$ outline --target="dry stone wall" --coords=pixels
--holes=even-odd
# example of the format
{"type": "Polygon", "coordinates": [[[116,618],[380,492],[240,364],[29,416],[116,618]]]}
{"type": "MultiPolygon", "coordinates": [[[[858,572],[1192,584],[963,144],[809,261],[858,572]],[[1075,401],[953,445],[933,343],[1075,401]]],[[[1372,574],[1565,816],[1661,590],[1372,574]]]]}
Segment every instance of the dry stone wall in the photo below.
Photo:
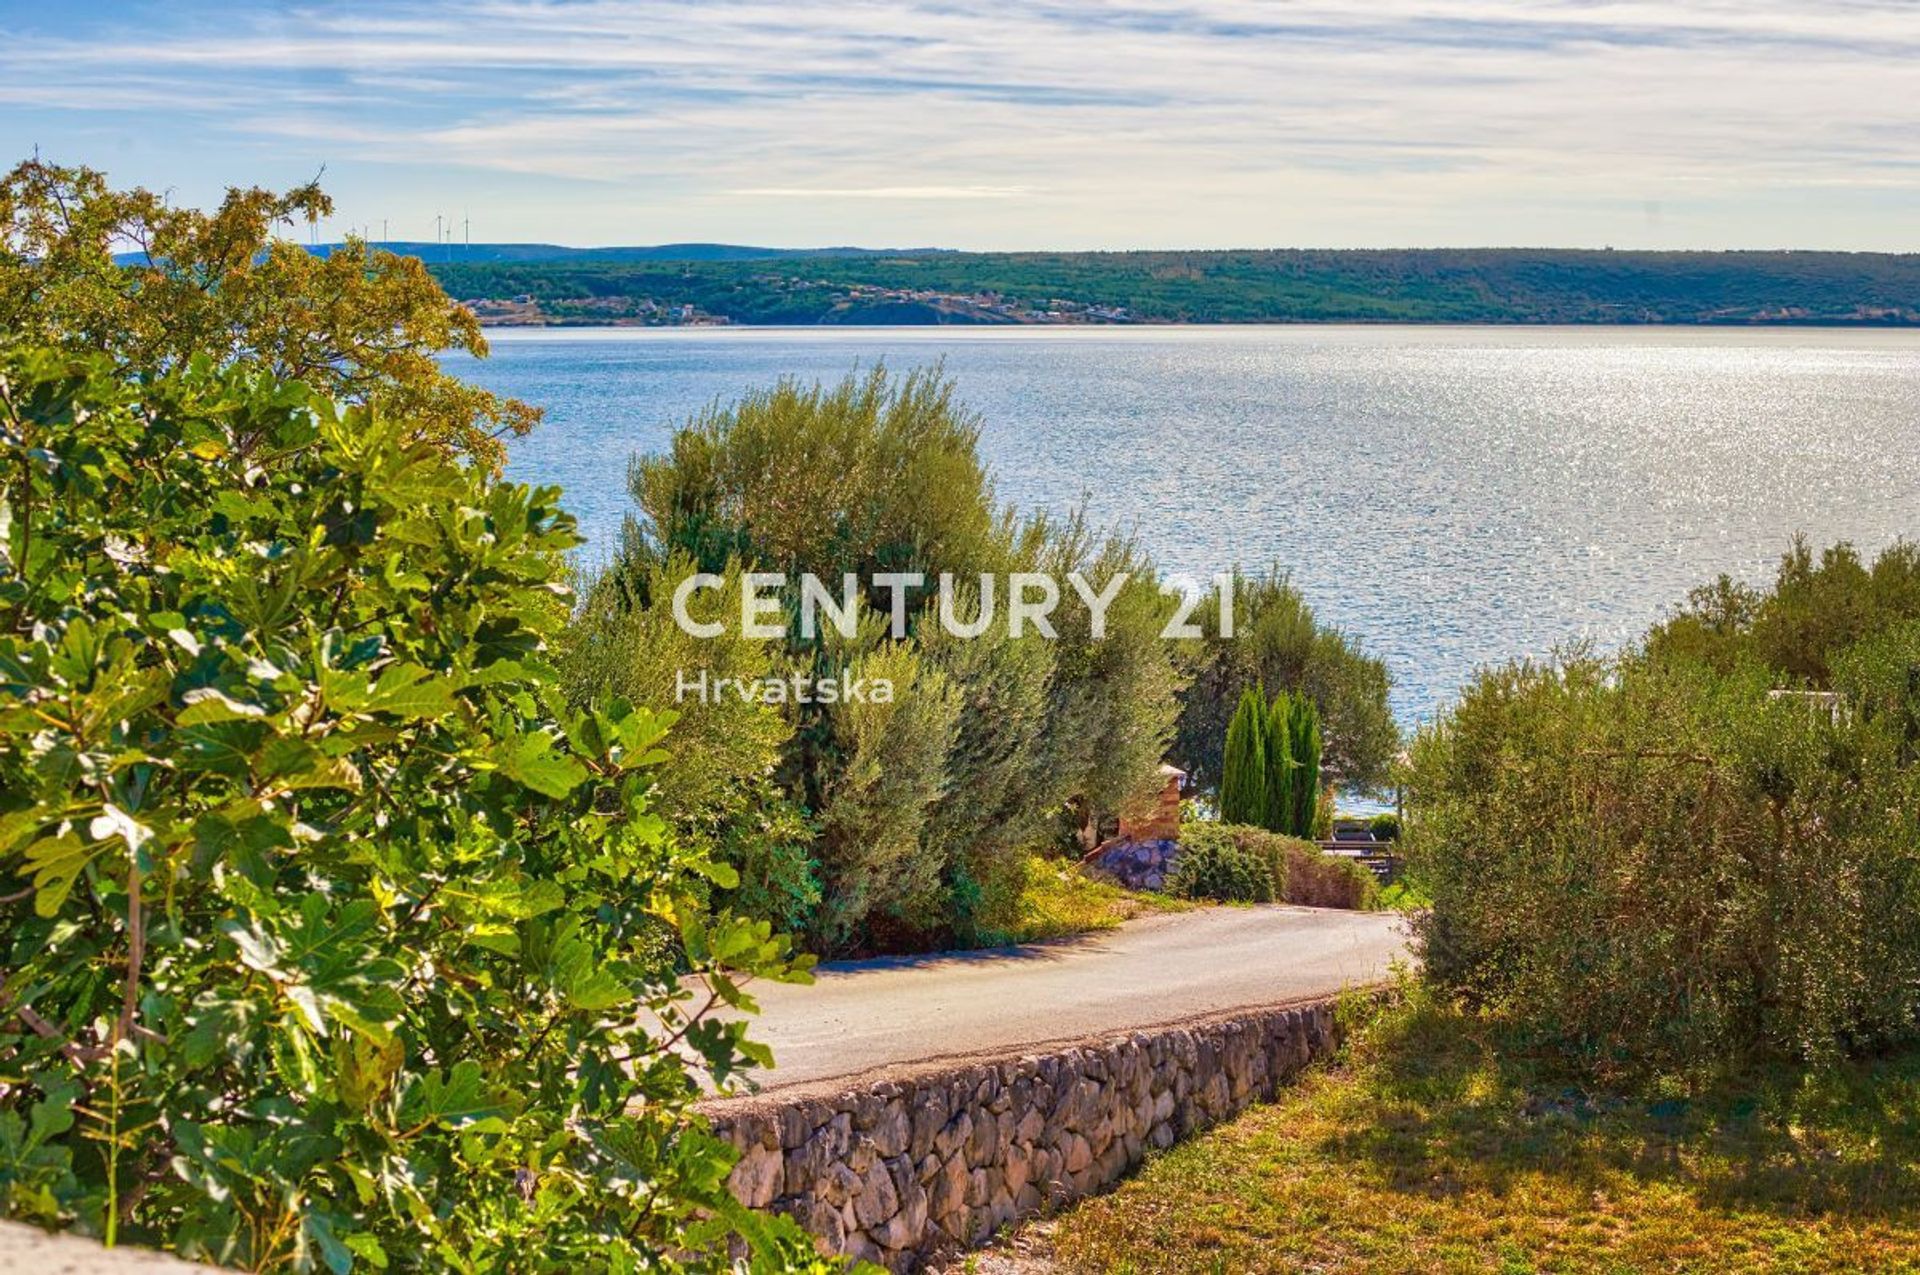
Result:
{"type": "Polygon", "coordinates": [[[742,1152],[731,1181],[737,1198],[750,1207],[791,1214],[832,1249],[904,1271],[935,1255],[977,1245],[1010,1221],[1109,1187],[1137,1166],[1150,1149],[1160,1149],[1272,1095],[1281,1083],[1337,1044],[1332,1001],[1247,1012],[1205,1023],[1130,1033],[1006,1060],[970,1063],[867,1083],[838,1093],[784,1098],[779,1095],[715,1102],[706,1110],[717,1131],[742,1152]]]}

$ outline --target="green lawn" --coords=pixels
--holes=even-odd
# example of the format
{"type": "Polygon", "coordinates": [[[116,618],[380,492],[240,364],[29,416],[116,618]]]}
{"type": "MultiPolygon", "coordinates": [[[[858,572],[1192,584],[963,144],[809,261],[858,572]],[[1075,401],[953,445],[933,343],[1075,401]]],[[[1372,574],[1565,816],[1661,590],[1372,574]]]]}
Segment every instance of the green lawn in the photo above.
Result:
{"type": "Polygon", "coordinates": [[[1029,1228],[1016,1246],[1068,1271],[1583,1272],[1920,1271],[1920,1053],[1861,1063],[1818,1079],[1772,1074],[1707,1098],[1613,1098],[1555,1084],[1499,1056],[1480,1023],[1414,995],[1357,1033],[1337,1065],[1305,1077],[1274,1103],[1159,1157],[1118,1191],[1029,1228]]]}

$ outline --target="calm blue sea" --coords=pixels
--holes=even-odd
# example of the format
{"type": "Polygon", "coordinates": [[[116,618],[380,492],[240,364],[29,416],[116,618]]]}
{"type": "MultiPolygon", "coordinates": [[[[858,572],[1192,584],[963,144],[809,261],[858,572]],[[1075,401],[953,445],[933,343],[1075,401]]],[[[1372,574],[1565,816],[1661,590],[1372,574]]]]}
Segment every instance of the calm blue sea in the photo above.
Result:
{"type": "Polygon", "coordinates": [[[1396,680],[1395,709],[1408,724],[1430,717],[1478,666],[1586,637],[1610,646],[1636,635],[1699,584],[1722,572],[1762,581],[1796,529],[1824,542],[1849,538],[1868,551],[1920,531],[1920,333],[1882,332],[1336,327],[1153,328],[1149,329],[745,329],[501,331],[489,360],[449,360],[460,376],[546,407],[546,425],[512,447],[512,476],[563,486],[590,539],[589,562],[612,546],[627,508],[627,458],[659,447],[690,412],[787,375],[832,379],[879,362],[897,370],[941,361],[985,421],[983,447],[1002,496],[1025,508],[1088,508],[1096,523],[1134,530],[1168,572],[1204,577],[1233,564],[1285,566],[1317,609],[1386,659],[1396,680]]]}

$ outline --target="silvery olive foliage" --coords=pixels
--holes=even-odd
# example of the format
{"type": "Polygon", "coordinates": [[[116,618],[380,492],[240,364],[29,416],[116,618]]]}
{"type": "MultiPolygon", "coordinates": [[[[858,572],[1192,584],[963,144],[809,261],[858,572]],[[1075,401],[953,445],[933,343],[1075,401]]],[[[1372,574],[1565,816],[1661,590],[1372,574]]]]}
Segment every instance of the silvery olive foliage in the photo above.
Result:
{"type": "Polygon", "coordinates": [[[617,560],[592,583],[586,623],[569,665],[575,687],[625,686],[636,699],[675,697],[718,774],[731,776],[705,811],[669,810],[689,836],[728,844],[750,887],[737,901],[803,925],[810,943],[825,953],[914,949],[996,942],[1017,902],[1030,852],[1057,844],[1063,817],[1092,841],[1163,783],[1158,773],[1179,714],[1175,644],[1160,637],[1176,602],[1161,591],[1152,562],[1124,537],[1094,535],[1080,518],[1021,517],[999,500],[979,454],[980,419],[958,400],[954,384],[937,366],[897,375],[880,368],[825,385],[788,380],[704,412],[676,431],[662,453],[636,460],[629,480],[637,509],[617,560]],[[762,671],[890,685],[888,700],[723,705],[678,699],[678,675],[762,671]],[[1006,596],[1012,572],[1083,576],[1096,591],[1123,575],[1097,639],[1082,595],[1062,584],[1050,636],[1009,631],[1006,596]],[[663,635],[671,590],[697,568],[726,582],[707,596],[726,633],[689,646],[663,635]],[[739,636],[738,582],[744,570],[782,575],[786,635],[747,644],[739,636]],[[832,583],[856,578],[857,622],[851,635],[799,624],[802,574],[832,583]],[[956,619],[981,622],[976,636],[961,637],[940,623],[941,575],[960,582],[949,601],[956,619]],[[892,597],[881,576],[918,576],[902,588],[902,634],[891,633],[892,597]],[[772,767],[740,744],[758,738],[778,751],[772,767]],[[753,890],[757,874],[780,887],[753,890]]]}
{"type": "Polygon", "coordinates": [[[1409,871],[1433,901],[1415,923],[1426,978],[1506,1019],[1580,1072],[1701,1078],[1780,1058],[1819,1063],[1913,1039],[1920,1006],[1920,624],[1901,620],[1833,656],[1833,680],[1816,690],[1742,653],[1723,668],[1674,645],[1603,658],[1578,650],[1549,665],[1521,664],[1484,670],[1447,715],[1417,738],[1409,779],[1409,871]]]}
{"type": "Polygon", "coordinates": [[[720,1083],[765,1052],[713,1009],[751,1010],[750,980],[806,978],[783,937],[694,903],[731,871],[676,843],[648,804],[668,755],[670,717],[611,701],[568,707],[548,657],[569,617],[565,554],[579,539],[555,492],[497,481],[395,421],[337,407],[301,385],[202,361],[147,381],[67,353],[0,349],[0,1205],[9,1216],[251,1269],[633,1270],[814,1265],[811,1243],[789,1223],[746,1215],[725,1191],[732,1154],[690,1111],[701,1073],[720,1083]]]}

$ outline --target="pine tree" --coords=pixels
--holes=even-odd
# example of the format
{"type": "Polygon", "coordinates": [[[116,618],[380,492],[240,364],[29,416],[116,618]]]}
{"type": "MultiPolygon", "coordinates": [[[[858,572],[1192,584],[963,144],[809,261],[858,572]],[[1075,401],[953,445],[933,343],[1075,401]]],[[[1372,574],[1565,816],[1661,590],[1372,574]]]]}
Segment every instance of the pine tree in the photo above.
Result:
{"type": "Polygon", "coordinates": [[[1224,749],[1222,777],[1219,791],[1221,819],[1228,823],[1262,824],[1266,813],[1268,800],[1268,771],[1266,755],[1265,697],[1263,691],[1250,689],[1244,693],[1228,727],[1224,749]]]}
{"type": "Polygon", "coordinates": [[[1284,833],[1291,831],[1297,805],[1295,786],[1297,777],[1291,733],[1292,699],[1283,691],[1265,711],[1264,736],[1266,749],[1267,799],[1259,824],[1270,831],[1284,833]]]}
{"type": "Polygon", "coordinates": [[[1323,738],[1317,705],[1303,694],[1294,703],[1289,722],[1290,753],[1295,766],[1290,796],[1293,803],[1291,835],[1312,839],[1320,790],[1320,769],[1323,750],[1323,738]]]}

